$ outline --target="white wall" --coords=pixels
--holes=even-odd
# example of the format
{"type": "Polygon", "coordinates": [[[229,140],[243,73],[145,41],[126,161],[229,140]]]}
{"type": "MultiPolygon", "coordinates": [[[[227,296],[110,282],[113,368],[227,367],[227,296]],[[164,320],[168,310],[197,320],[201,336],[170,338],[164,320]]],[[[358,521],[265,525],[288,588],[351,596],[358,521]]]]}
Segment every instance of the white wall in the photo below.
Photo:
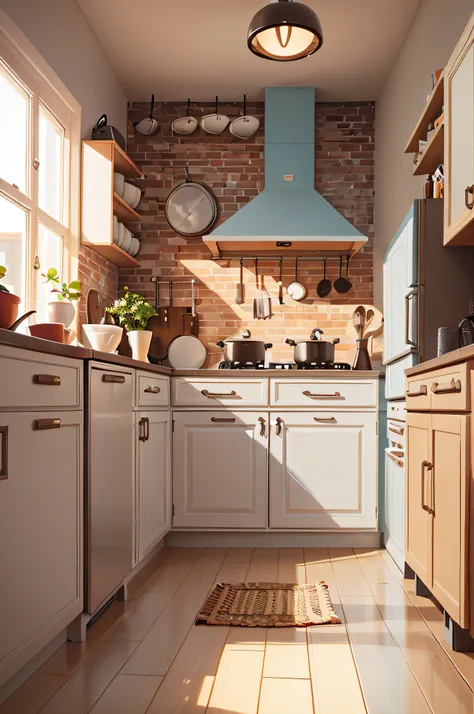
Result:
{"type": "Polygon", "coordinates": [[[109,122],[115,126],[126,136],[126,124],[127,104],[124,92],[95,34],[75,0],[0,0],[0,5],[28,38],[82,106],[82,138],[90,138],[91,129],[101,114],[107,113],[109,122]]]}
{"type": "Polygon", "coordinates": [[[422,197],[425,177],[412,177],[412,155],[404,155],[404,148],[426,102],[426,95],[431,91],[431,75],[437,69],[445,66],[474,8],[473,0],[422,0],[403,47],[376,107],[375,170],[375,242],[374,253],[375,304],[382,308],[382,275],[383,255],[392,237],[414,199],[422,197]]]}

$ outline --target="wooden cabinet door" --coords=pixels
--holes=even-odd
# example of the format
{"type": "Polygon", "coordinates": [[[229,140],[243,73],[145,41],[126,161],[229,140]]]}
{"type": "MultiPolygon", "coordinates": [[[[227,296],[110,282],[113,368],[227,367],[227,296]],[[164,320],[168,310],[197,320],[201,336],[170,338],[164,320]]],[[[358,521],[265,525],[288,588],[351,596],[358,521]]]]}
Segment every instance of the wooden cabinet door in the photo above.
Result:
{"type": "Polygon", "coordinates": [[[170,417],[168,412],[151,411],[147,412],[138,412],[136,416],[136,534],[138,550],[137,558],[139,562],[157,545],[170,528],[171,453],[170,417]]]}
{"type": "Polygon", "coordinates": [[[304,413],[286,412],[273,414],[270,441],[270,527],[336,530],[345,528],[366,529],[376,528],[377,522],[376,507],[377,499],[377,456],[376,413],[315,412],[304,413]]]}
{"type": "Polygon", "coordinates": [[[431,537],[430,533],[431,523],[431,517],[429,509],[429,501],[428,486],[431,462],[430,443],[430,414],[407,413],[407,450],[406,454],[407,474],[407,521],[406,562],[429,588],[431,537]]]}
{"type": "Polygon", "coordinates": [[[174,413],[173,464],[173,492],[174,514],[173,525],[179,527],[226,528],[262,528],[267,526],[267,514],[268,414],[224,411],[174,413]]]}
{"type": "Polygon", "coordinates": [[[82,535],[83,531],[83,483],[82,460],[83,438],[82,412],[57,412],[0,413],[0,442],[8,444],[8,451],[3,451],[0,482],[0,686],[74,619],[83,609],[82,535]],[[51,428],[59,419],[60,427],[51,428]]]}
{"type": "Polygon", "coordinates": [[[430,586],[433,594],[455,621],[463,627],[468,627],[467,596],[468,576],[466,570],[468,523],[468,496],[467,437],[471,417],[452,414],[433,414],[431,418],[431,443],[433,468],[430,475],[427,498],[432,515],[432,550],[430,586]]]}
{"type": "Polygon", "coordinates": [[[463,235],[463,231],[474,220],[474,210],[469,207],[469,201],[474,201],[474,194],[472,190],[466,194],[466,188],[474,185],[474,27],[466,29],[446,69],[445,84],[446,105],[445,110],[446,135],[445,144],[445,169],[446,173],[445,190],[445,242],[474,244],[474,234],[469,230],[470,236],[463,235]]]}

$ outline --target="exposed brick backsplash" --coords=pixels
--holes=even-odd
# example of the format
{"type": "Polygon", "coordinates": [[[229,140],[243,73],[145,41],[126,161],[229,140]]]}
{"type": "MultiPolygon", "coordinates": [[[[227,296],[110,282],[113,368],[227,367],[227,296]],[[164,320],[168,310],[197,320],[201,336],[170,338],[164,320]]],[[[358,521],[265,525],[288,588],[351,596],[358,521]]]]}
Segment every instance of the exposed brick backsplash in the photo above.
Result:
{"type": "MultiPolygon", "coordinates": [[[[305,302],[296,303],[285,294],[285,305],[280,307],[274,299],[274,317],[266,321],[253,321],[251,300],[256,293],[253,264],[245,264],[246,303],[240,307],[234,303],[239,272],[238,264],[215,263],[200,239],[185,239],[171,230],[164,216],[165,201],[171,189],[185,179],[184,166],[188,160],[192,177],[207,184],[217,196],[220,211],[219,222],[224,221],[264,189],[264,103],[248,103],[246,112],[260,117],[261,127],[253,139],[241,141],[227,131],[219,136],[212,136],[199,129],[190,136],[171,135],[171,121],[186,112],[185,103],[162,103],[155,106],[155,115],[161,126],[158,134],[148,138],[134,135],[132,124],[148,111],[147,103],[132,103],[129,108],[128,153],[144,173],[140,183],[146,192],[139,208],[143,220],[135,231],[141,242],[141,268],[119,270],[119,289],[126,285],[153,300],[154,292],[150,279],[154,274],[162,279],[185,280],[195,277],[199,280],[198,293],[199,336],[209,349],[208,366],[215,364],[222,354],[215,341],[240,333],[248,326],[255,338],[265,338],[274,343],[273,359],[289,358],[293,350],[284,344],[285,338],[308,339],[313,326],[321,326],[328,337],[341,337],[343,348],[356,340],[350,319],[355,304],[371,304],[373,299],[374,107],[372,103],[316,104],[316,189],[370,240],[351,262],[350,277],[354,287],[345,297],[333,292],[324,300],[317,298],[316,287],[323,270],[321,262],[300,263],[299,277],[309,290],[305,302]]],[[[260,260],[259,269],[272,296],[277,297],[278,263],[260,260]]],[[[114,278],[103,264],[93,259],[87,251],[88,266],[112,296],[114,278]]],[[[174,282],[176,304],[189,304],[190,293],[174,282]]],[[[192,107],[192,114],[197,117],[215,111],[212,104],[203,103],[192,107]]],[[[285,260],[284,265],[284,286],[294,277],[294,260],[285,260]]],[[[222,104],[219,110],[232,117],[240,112],[240,106],[222,104]]],[[[338,263],[331,260],[328,264],[328,277],[334,282],[339,270],[338,263]]]]}
{"type": "Polygon", "coordinates": [[[108,261],[100,255],[89,248],[85,246],[80,246],[79,255],[79,279],[81,282],[81,291],[83,295],[79,302],[79,322],[82,324],[87,322],[86,313],[86,297],[89,290],[93,288],[97,290],[104,298],[107,304],[111,304],[116,299],[117,293],[117,269],[108,261]]]}

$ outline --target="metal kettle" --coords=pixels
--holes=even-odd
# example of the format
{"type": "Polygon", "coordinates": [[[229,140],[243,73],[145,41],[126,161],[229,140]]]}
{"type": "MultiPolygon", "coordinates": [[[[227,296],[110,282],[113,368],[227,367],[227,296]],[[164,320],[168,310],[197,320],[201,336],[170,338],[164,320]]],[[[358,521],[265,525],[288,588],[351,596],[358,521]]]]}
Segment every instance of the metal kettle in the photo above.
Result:
{"type": "Polygon", "coordinates": [[[474,344],[474,314],[472,314],[462,319],[458,327],[459,333],[459,343],[460,347],[466,346],[474,344]]]}

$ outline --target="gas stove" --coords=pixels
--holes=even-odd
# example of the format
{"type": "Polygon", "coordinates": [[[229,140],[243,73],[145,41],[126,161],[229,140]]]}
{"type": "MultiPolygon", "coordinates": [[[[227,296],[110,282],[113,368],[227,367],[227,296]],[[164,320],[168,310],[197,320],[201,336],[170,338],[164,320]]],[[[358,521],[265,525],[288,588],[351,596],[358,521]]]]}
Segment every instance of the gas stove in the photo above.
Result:
{"type": "Polygon", "coordinates": [[[332,370],[350,370],[351,366],[347,363],[340,362],[328,363],[311,363],[297,364],[293,362],[270,362],[267,368],[263,362],[249,362],[245,363],[237,362],[228,362],[222,361],[219,365],[219,369],[241,370],[250,369],[273,369],[285,371],[292,370],[319,370],[323,369],[332,370]]]}

